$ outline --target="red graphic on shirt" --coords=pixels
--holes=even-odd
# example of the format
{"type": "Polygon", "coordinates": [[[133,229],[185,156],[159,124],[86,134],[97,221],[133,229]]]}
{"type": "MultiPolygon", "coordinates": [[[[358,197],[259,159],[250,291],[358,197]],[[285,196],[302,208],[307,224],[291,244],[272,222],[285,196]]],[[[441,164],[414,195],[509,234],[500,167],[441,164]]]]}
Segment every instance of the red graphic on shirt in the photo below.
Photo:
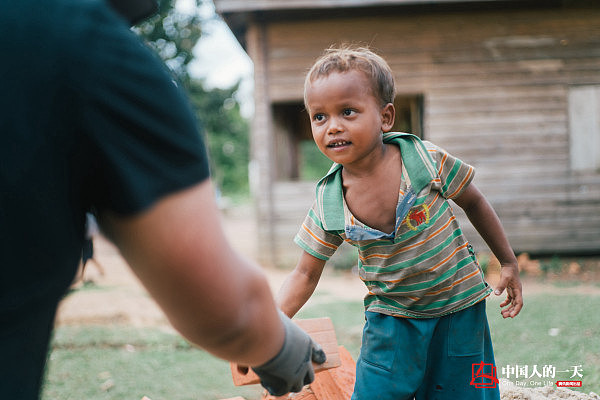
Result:
{"type": "Polygon", "coordinates": [[[405,219],[405,222],[411,230],[417,230],[418,226],[424,223],[428,223],[430,219],[429,209],[425,203],[421,205],[413,208],[408,214],[405,219]]]}
{"type": "Polygon", "coordinates": [[[494,364],[488,363],[483,362],[472,364],[472,377],[470,385],[475,386],[477,388],[495,388],[499,382],[496,376],[496,368],[494,364]]]}

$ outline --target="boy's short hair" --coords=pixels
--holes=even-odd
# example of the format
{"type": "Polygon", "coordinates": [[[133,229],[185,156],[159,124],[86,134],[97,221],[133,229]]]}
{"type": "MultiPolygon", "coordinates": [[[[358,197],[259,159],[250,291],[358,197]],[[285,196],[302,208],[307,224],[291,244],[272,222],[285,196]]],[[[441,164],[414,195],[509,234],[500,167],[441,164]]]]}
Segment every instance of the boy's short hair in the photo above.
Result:
{"type": "Polygon", "coordinates": [[[334,72],[341,73],[356,70],[363,72],[371,81],[374,96],[380,101],[382,106],[389,103],[393,103],[395,95],[395,83],[392,71],[387,62],[381,57],[366,47],[354,47],[350,45],[343,45],[339,47],[330,47],[318,58],[307,74],[304,86],[304,101],[306,105],[306,91],[308,86],[318,78],[325,77],[334,72]]]}

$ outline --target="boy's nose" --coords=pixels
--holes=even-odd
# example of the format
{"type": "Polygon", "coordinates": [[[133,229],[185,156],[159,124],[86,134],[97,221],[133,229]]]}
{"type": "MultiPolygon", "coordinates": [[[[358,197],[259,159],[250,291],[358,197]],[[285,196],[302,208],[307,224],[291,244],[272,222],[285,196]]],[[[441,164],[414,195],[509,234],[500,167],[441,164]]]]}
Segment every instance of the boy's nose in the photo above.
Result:
{"type": "Polygon", "coordinates": [[[330,134],[334,134],[339,133],[343,130],[343,126],[339,120],[338,118],[330,118],[329,123],[327,127],[327,133],[330,134]]]}

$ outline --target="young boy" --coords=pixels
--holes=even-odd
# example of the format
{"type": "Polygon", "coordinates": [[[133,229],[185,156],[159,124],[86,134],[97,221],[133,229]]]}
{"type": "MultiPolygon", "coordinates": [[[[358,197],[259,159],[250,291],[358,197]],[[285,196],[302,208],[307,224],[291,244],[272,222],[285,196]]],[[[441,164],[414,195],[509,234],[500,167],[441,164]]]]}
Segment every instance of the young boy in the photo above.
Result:
{"type": "Polygon", "coordinates": [[[306,76],[304,97],[314,139],[319,149],[335,164],[317,186],[317,197],[295,240],[304,250],[296,267],[283,284],[278,297],[278,306],[291,318],[313,294],[325,264],[343,241],[357,246],[359,254],[359,275],[369,290],[364,300],[366,316],[360,357],[357,362],[356,382],[352,399],[374,400],[433,399],[500,399],[493,371],[494,358],[485,310],[485,299],[492,291],[485,281],[472,249],[462,233],[448,201],[452,200],[465,211],[471,221],[501,263],[501,279],[494,293],[499,296],[506,288],[508,296],[500,305],[503,318],[516,317],[523,305],[517,262],[496,213],[472,182],[474,169],[433,144],[404,133],[390,133],[394,122],[394,80],[390,68],[382,58],[365,48],[328,49],[306,76]],[[484,373],[495,384],[477,385],[473,380],[484,373]]]}

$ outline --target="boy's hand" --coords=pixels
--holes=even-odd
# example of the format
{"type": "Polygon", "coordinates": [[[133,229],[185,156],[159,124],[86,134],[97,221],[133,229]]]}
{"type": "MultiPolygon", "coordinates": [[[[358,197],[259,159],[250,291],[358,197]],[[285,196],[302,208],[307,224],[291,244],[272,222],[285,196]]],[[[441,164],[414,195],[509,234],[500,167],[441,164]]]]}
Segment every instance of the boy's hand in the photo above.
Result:
{"type": "Polygon", "coordinates": [[[519,314],[523,306],[522,287],[519,275],[518,266],[516,263],[514,263],[501,265],[501,271],[500,280],[494,292],[496,296],[500,296],[506,288],[507,294],[507,298],[500,304],[500,308],[505,307],[501,312],[503,318],[513,318],[519,314]]]}
{"type": "Polygon", "coordinates": [[[253,367],[254,372],[259,376],[262,386],[266,388],[272,396],[281,396],[289,392],[300,392],[304,385],[310,384],[314,379],[314,374],[312,361],[322,365],[326,360],[326,355],[319,345],[313,341],[307,333],[306,333],[286,316],[280,312],[280,316],[285,328],[285,339],[281,350],[275,357],[266,363],[257,367],[253,367]]]}

